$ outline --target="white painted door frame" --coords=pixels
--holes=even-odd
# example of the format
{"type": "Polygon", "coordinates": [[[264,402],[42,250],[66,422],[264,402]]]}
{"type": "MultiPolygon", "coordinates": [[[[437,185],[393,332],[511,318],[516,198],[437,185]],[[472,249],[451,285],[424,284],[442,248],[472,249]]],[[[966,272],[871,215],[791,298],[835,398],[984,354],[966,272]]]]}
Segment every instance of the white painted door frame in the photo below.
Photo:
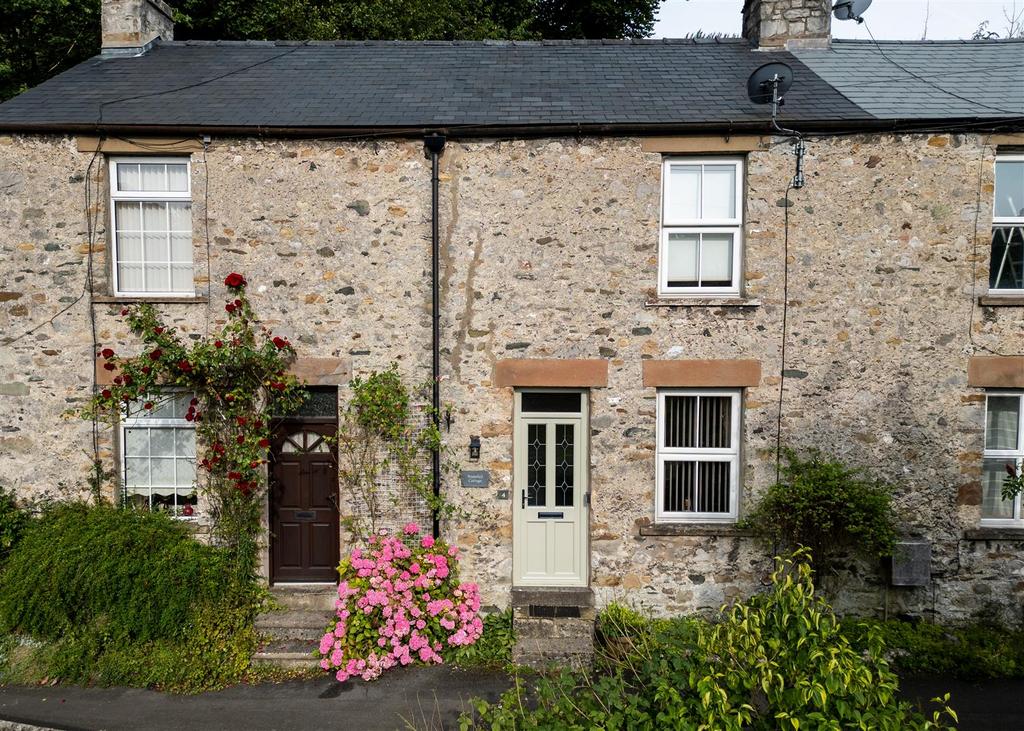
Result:
{"type": "Polygon", "coordinates": [[[513,586],[586,587],[589,583],[589,394],[587,390],[530,388],[515,391],[513,450],[513,586]],[[523,393],[550,395],[579,394],[579,409],[575,411],[523,410],[523,393]]]}

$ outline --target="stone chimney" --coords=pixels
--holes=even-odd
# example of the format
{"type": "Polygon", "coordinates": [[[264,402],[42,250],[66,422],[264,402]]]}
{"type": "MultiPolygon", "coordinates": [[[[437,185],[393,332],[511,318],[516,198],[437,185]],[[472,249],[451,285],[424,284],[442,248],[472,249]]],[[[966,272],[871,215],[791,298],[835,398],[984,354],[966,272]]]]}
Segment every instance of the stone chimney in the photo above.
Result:
{"type": "Polygon", "coordinates": [[[827,48],[830,40],[831,0],[745,0],[743,8],[743,26],[742,35],[760,50],[773,50],[799,48],[827,48]]]}
{"type": "Polygon", "coordinates": [[[156,39],[173,40],[173,9],[162,0],[102,0],[101,12],[102,40],[102,55],[117,55],[143,52],[146,46],[156,39]]]}

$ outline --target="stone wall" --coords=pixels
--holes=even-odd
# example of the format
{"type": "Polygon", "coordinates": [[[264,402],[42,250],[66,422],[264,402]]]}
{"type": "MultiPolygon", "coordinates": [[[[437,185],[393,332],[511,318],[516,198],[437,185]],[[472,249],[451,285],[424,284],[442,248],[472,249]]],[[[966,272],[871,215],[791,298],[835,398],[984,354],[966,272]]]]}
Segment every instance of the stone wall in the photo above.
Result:
{"type": "MultiPolygon", "coordinates": [[[[745,305],[672,306],[655,300],[661,155],[642,151],[639,139],[544,139],[451,142],[442,160],[442,395],[454,407],[449,442],[464,456],[470,435],[482,435],[481,467],[492,471],[490,489],[463,489],[449,476],[445,490],[474,513],[473,519],[446,529],[465,550],[465,575],[481,582],[487,603],[507,605],[511,580],[511,503],[496,496],[511,485],[512,392],[490,385],[495,361],[508,358],[601,358],[609,361],[609,387],[591,391],[591,572],[599,603],[624,597],[665,613],[708,609],[757,589],[769,566],[764,549],[743,535],[642,536],[654,516],[654,389],[641,385],[643,359],[760,359],[762,383],[745,391],[742,464],[744,502],[773,479],[782,306],[784,192],[793,170],[792,152],[782,139],[747,156],[745,305]]],[[[818,447],[898,485],[898,504],[908,531],[933,540],[933,583],[927,590],[887,590],[872,566],[847,583],[843,605],[863,611],[908,611],[961,619],[992,606],[1017,619],[1024,596],[1024,551],[1019,541],[966,540],[964,534],[979,523],[984,391],[967,386],[967,360],[973,354],[1024,352],[1022,308],[976,306],[987,280],[993,150],[978,135],[832,137],[808,143],[807,187],[790,193],[789,325],[783,429],[787,444],[818,447]]],[[[334,142],[215,139],[205,155],[192,155],[198,301],[160,306],[176,325],[200,331],[222,320],[222,278],[232,270],[246,273],[257,310],[305,356],[350,358],[356,374],[396,362],[412,382],[430,375],[429,166],[419,141],[334,142]],[[204,199],[208,184],[210,255],[207,263],[204,199]]],[[[43,323],[35,333],[0,347],[0,480],[27,498],[81,492],[91,453],[89,425],[60,415],[91,392],[93,357],[87,301],[78,301],[90,257],[83,196],[92,153],[79,152],[72,138],[0,136],[0,343],[43,323]]],[[[122,351],[133,348],[115,304],[93,304],[98,342],[122,351]]],[[[104,197],[100,194],[93,261],[97,293],[109,294],[104,197]]],[[[110,435],[100,434],[109,460],[110,435]]]]}

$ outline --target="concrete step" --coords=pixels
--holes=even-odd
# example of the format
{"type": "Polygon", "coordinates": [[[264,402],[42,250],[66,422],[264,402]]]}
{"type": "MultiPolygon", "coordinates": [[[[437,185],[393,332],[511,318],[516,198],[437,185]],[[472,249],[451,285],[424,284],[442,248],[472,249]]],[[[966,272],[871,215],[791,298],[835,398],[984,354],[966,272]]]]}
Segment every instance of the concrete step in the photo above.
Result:
{"type": "Polygon", "coordinates": [[[337,598],[337,586],[333,584],[295,584],[279,583],[270,587],[270,594],[281,605],[290,610],[322,610],[331,611],[335,609],[337,598]]]}
{"type": "Polygon", "coordinates": [[[320,668],[318,660],[308,653],[278,652],[256,652],[252,658],[253,664],[262,665],[268,665],[288,669],[307,669],[311,670],[320,668]]]}
{"type": "Polygon", "coordinates": [[[550,640],[564,638],[568,639],[577,638],[593,641],[594,627],[594,621],[574,618],[559,618],[555,619],[543,618],[515,618],[513,623],[516,636],[524,638],[550,640]]]}
{"type": "Polygon", "coordinates": [[[334,616],[331,612],[320,610],[288,610],[267,612],[258,616],[255,623],[258,630],[271,630],[280,628],[295,629],[305,629],[322,632],[334,616]]]}

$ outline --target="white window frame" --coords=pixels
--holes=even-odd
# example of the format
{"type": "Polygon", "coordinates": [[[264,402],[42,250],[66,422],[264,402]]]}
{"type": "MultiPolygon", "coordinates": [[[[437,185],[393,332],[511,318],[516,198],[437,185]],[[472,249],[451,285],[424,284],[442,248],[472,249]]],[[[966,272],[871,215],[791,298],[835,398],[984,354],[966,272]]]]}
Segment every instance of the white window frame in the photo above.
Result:
{"type": "MultiPolygon", "coordinates": [[[[1018,472],[1024,467],[1024,392],[1007,390],[992,390],[986,392],[985,411],[985,429],[983,447],[983,462],[987,460],[998,459],[1015,462],[1018,472]],[[987,448],[988,440],[988,400],[992,397],[1017,397],[1019,401],[1017,440],[1016,450],[999,450],[987,448]]],[[[981,525],[988,527],[1001,527],[1024,528],[1024,505],[1022,505],[1022,496],[1018,495],[1014,500],[1013,518],[981,518],[981,525]]]]}
{"type": "MultiPolygon", "coordinates": [[[[663,159],[662,175],[661,224],[658,257],[658,297],[677,298],[717,296],[734,297],[740,296],[743,248],[743,225],[745,202],[743,195],[744,187],[744,157],[682,157],[676,156],[663,159]],[[732,258],[732,285],[728,287],[672,287],[668,286],[667,251],[669,235],[673,233],[728,233],[733,235],[732,258]],[[671,198],[672,184],[671,165],[733,165],[735,169],[735,196],[736,208],[734,217],[721,219],[673,217],[668,208],[668,202],[671,198]]],[[[700,252],[698,248],[698,282],[699,278],[700,252]]]]}
{"type": "Polygon", "coordinates": [[[735,523],[739,516],[740,448],[742,407],[742,389],[728,388],[707,389],[685,388],[659,388],[657,392],[656,417],[656,434],[655,523],[668,523],[696,522],[705,523],[735,523]],[[665,510],[663,489],[664,467],[666,461],[676,461],[680,456],[696,461],[728,461],[730,465],[730,476],[729,513],[715,512],[670,512],[665,510]],[[686,448],[665,446],[666,434],[663,419],[665,412],[665,399],[670,396],[709,397],[729,396],[731,400],[731,448],[686,448]]]}
{"type": "MultiPolygon", "coordinates": [[[[195,440],[196,424],[183,418],[161,419],[146,417],[132,417],[126,409],[122,411],[119,428],[120,448],[120,475],[123,492],[126,496],[131,489],[127,481],[127,430],[134,428],[161,428],[188,429],[192,431],[195,440]]],[[[181,394],[186,392],[181,389],[163,389],[157,394],[152,394],[148,400],[157,401],[172,394],[181,394]]],[[[175,503],[175,509],[170,513],[174,516],[183,519],[194,519],[198,514],[198,507],[192,516],[183,516],[178,508],[176,496],[175,503]]],[[[152,496],[154,488],[150,477],[148,500],[149,509],[152,509],[152,496]]],[[[171,488],[177,494],[178,486],[171,488]]],[[[197,463],[197,458],[193,457],[193,462],[197,463]]],[[[139,399],[136,404],[146,399],[139,399]]],[[[193,489],[197,483],[194,480],[193,489]]]]}
{"type": "MultiPolygon", "coordinates": [[[[993,211],[992,228],[1007,227],[1016,227],[1024,229],[1024,216],[995,216],[996,191],[993,192],[993,211]]],[[[1024,295],[1024,288],[989,288],[989,294],[997,296],[1017,296],[1024,295]]],[[[1001,162],[1024,162],[1024,153],[1016,154],[1003,154],[997,154],[994,165],[997,165],[1001,162]]],[[[989,253],[989,261],[991,266],[991,243],[989,253]]]]}
{"type": "Polygon", "coordinates": [[[121,290],[118,273],[119,250],[117,238],[116,202],[150,201],[163,202],[183,202],[192,203],[191,156],[111,156],[108,160],[108,174],[110,197],[110,238],[112,250],[111,263],[111,272],[114,296],[136,298],[190,298],[195,296],[194,278],[195,272],[195,261],[193,256],[191,263],[193,278],[193,284],[189,290],[171,291],[121,290]],[[118,187],[117,164],[186,164],[187,191],[170,192],[130,191],[121,191],[118,187]]]}

